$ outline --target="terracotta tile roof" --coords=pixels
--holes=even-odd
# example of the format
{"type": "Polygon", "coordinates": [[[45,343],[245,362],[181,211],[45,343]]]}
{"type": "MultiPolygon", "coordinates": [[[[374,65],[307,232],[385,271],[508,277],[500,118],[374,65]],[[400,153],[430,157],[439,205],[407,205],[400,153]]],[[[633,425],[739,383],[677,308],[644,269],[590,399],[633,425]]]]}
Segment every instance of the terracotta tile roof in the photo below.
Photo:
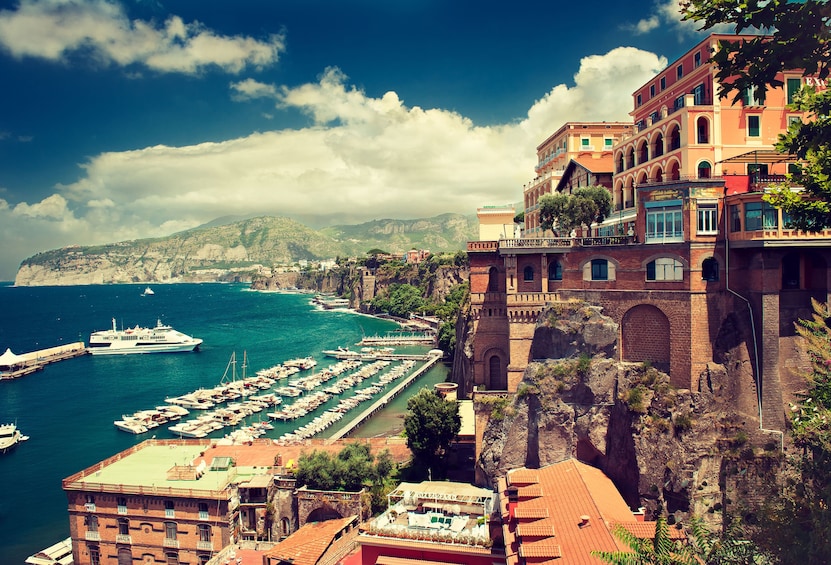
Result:
{"type": "Polygon", "coordinates": [[[514,517],[519,520],[537,520],[549,517],[549,509],[544,506],[531,506],[523,505],[521,501],[516,507],[514,511],[514,517]]]}
{"type": "Polygon", "coordinates": [[[293,565],[315,565],[326,552],[337,534],[357,519],[356,515],[350,517],[306,524],[264,554],[266,558],[292,561],[293,565]]]}
{"type": "Polygon", "coordinates": [[[517,494],[519,498],[534,498],[542,496],[542,488],[537,484],[532,485],[520,487],[519,486],[517,494]]]}
{"type": "Polygon", "coordinates": [[[517,535],[523,538],[536,537],[550,537],[555,536],[555,532],[553,524],[547,520],[539,520],[529,523],[522,523],[517,526],[516,531],[517,535]]]}
{"type": "Polygon", "coordinates": [[[597,158],[586,156],[577,156],[574,160],[592,173],[610,173],[614,171],[614,160],[613,155],[609,154],[597,158]]]}
{"type": "MultiPolygon", "coordinates": [[[[651,539],[655,537],[656,526],[656,522],[642,522],[637,521],[633,522],[622,522],[609,524],[614,531],[615,526],[620,526],[624,528],[635,536],[642,539],[651,539]]],[[[668,529],[669,537],[674,540],[682,540],[686,539],[686,535],[683,530],[671,525],[668,529]]]]}
{"type": "Polygon", "coordinates": [[[562,554],[560,546],[549,541],[541,541],[539,542],[526,542],[522,544],[519,550],[519,555],[525,558],[558,558],[562,557],[562,554]]]}
{"type": "Polygon", "coordinates": [[[514,486],[536,484],[539,482],[539,476],[537,471],[523,468],[510,471],[508,474],[508,480],[510,485],[514,486]]]}

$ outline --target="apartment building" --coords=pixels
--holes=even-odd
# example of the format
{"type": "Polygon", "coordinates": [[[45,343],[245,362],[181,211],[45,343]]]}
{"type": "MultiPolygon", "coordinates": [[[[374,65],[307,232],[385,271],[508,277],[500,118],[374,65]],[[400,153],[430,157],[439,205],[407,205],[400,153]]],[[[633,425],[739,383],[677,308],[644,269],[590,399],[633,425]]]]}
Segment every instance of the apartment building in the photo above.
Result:
{"type": "Polygon", "coordinates": [[[736,103],[716,97],[719,85],[707,60],[717,41],[735,36],[710,35],[633,93],[633,132],[613,144],[614,173],[612,177],[614,212],[605,222],[580,237],[544,237],[538,233],[511,240],[469,242],[471,302],[474,319],[473,376],[459,393],[463,398],[474,389],[515,391],[528,362],[537,316],[548,303],[577,298],[599,305],[619,326],[618,360],[649,363],[668,372],[675,386],[697,389],[709,363],[724,363],[727,350],[734,356],[734,375],[767,427],[780,428],[784,425],[783,411],[792,392],[801,386],[793,322],[811,315],[810,298],[827,301],[831,284],[831,230],[807,233],[787,228],[789,219],[761,199],[770,183],[781,181],[795,159],[774,152],[774,142],[792,120],[805,118],[785,106],[804,81],[818,82],[798,71],[780,73],[784,87],[769,90],[762,105],[756,92],[748,92],[736,103]]]}

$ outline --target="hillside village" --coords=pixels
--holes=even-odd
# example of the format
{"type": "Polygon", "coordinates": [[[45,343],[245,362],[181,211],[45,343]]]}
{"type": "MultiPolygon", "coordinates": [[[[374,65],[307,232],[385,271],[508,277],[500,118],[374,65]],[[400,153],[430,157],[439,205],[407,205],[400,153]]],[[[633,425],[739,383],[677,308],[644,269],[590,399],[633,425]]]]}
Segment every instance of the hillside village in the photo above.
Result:
{"type": "MultiPolygon", "coordinates": [[[[620,531],[635,539],[653,539],[657,531],[682,544],[690,532],[681,525],[698,516],[717,531],[733,516],[749,521],[775,484],[776,464],[787,450],[785,413],[804,386],[801,374],[811,365],[799,345],[794,322],[811,316],[812,299],[827,303],[831,297],[831,230],[811,232],[790,229],[785,216],[762,199],[766,186],[782,180],[796,159],[773,151],[778,134],[803,116],[787,107],[803,78],[801,72],[784,72],[782,87],[768,91],[764,105],[750,97],[738,105],[719,98],[709,53],[724,36],[710,35],[633,93],[633,122],[567,122],[536,147],[538,165],[523,191],[524,210],[484,205],[479,211],[479,238],[467,243],[469,301],[457,323],[452,382],[439,391],[446,401],[460,404],[464,418],[453,449],[467,465],[467,481],[402,482],[387,495],[388,508],[376,517],[367,512],[366,493],[311,490],[297,484],[288,461],[304,449],[338,449],[316,439],[297,446],[255,441],[228,449],[208,440],[149,440],[66,478],[73,563],[80,565],[147,563],[302,565],[401,565],[449,563],[464,565],[524,565],[601,562],[594,553],[628,550],[620,531]],[[605,186],[611,194],[613,211],[602,223],[556,234],[544,225],[540,203],[546,194],[570,194],[586,186],[605,186]],[[133,464],[146,472],[125,481],[124,469],[133,464]],[[513,218],[525,212],[520,234],[513,218]]],[[[409,459],[401,438],[388,438],[373,445],[391,449],[397,464],[409,459]]]]}

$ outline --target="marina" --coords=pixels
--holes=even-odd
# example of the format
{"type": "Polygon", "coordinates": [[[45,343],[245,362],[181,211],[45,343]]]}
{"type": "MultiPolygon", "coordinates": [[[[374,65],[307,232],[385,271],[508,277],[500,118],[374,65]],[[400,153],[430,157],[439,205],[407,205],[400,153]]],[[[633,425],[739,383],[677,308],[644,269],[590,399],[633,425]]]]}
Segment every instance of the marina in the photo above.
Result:
{"type": "Polygon", "coordinates": [[[71,344],[38,350],[22,354],[14,354],[9,347],[0,357],[0,380],[14,379],[43,370],[47,364],[84,355],[87,353],[83,342],[76,342],[71,344]]]}

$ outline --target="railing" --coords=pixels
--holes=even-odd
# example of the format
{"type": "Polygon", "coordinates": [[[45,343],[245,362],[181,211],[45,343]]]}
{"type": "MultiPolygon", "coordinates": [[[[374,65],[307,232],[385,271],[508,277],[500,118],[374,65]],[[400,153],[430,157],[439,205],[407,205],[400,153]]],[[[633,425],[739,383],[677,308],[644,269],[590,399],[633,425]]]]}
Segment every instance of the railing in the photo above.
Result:
{"type": "Polygon", "coordinates": [[[787,240],[804,240],[831,239],[831,229],[825,229],[814,232],[810,232],[792,229],[767,228],[759,230],[730,232],[728,236],[730,241],[756,241],[767,240],[767,241],[780,239],[787,240]]]}
{"type": "Polygon", "coordinates": [[[467,252],[494,252],[498,251],[499,245],[498,241],[469,241],[467,244],[467,252]]]}
{"type": "Polygon", "coordinates": [[[198,550],[209,551],[213,551],[213,545],[211,541],[197,541],[196,544],[196,549],[198,550]]]}
{"type": "Polygon", "coordinates": [[[117,508],[117,513],[120,515],[126,515],[128,512],[127,506],[121,505],[120,504],[117,508]]]}
{"type": "Polygon", "coordinates": [[[166,508],[165,511],[165,517],[168,518],[175,518],[175,510],[171,508],[166,508]]]}
{"type": "Polygon", "coordinates": [[[631,236],[623,235],[616,236],[586,237],[564,238],[537,238],[507,239],[498,241],[499,249],[532,249],[555,248],[568,248],[576,246],[584,247],[611,246],[626,245],[635,241],[631,236]]]}
{"type": "Polygon", "coordinates": [[[116,543],[127,544],[132,544],[131,536],[126,534],[117,534],[116,537],[116,543]]]}
{"type": "Polygon", "coordinates": [[[163,543],[163,547],[179,549],[179,543],[178,539],[164,538],[163,543]]]}
{"type": "Polygon", "coordinates": [[[96,504],[94,503],[85,503],[85,510],[91,512],[95,512],[96,510],[96,504]]]}
{"type": "Polygon", "coordinates": [[[100,533],[97,531],[87,531],[85,534],[85,539],[88,541],[99,541],[101,540],[100,533]]]}

